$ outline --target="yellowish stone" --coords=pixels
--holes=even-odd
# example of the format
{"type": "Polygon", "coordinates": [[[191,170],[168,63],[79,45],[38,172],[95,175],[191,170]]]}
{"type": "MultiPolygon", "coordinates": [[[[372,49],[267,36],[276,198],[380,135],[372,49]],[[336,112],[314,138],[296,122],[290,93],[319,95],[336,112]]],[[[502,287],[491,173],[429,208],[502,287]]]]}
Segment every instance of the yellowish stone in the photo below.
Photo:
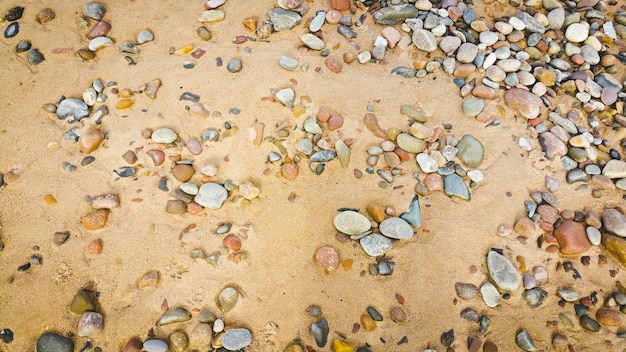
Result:
{"type": "Polygon", "coordinates": [[[57,203],[57,201],[54,196],[53,196],[50,194],[46,194],[43,198],[46,203],[50,205],[53,205],[57,203]]]}
{"type": "Polygon", "coordinates": [[[333,341],[333,348],[334,352],[353,352],[355,351],[354,347],[347,343],[337,339],[336,339],[334,340],[333,341]]]}
{"type": "Polygon", "coordinates": [[[360,318],[361,324],[365,330],[366,331],[371,331],[377,328],[376,323],[373,319],[373,318],[366,314],[362,314],[360,318]]]}
{"type": "Polygon", "coordinates": [[[130,99],[121,99],[121,100],[117,102],[116,107],[118,109],[125,109],[131,107],[134,103],[134,101],[130,99]]]}

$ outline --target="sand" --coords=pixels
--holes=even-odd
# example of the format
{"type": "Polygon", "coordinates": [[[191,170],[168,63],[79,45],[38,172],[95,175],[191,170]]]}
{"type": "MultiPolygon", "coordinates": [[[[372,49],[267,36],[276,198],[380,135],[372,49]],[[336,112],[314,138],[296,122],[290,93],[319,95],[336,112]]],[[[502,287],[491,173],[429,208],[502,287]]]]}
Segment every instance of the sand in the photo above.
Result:
{"type": "MultiPolygon", "coordinates": [[[[492,341],[505,351],[515,349],[515,332],[526,328],[539,349],[551,350],[551,334],[564,333],[576,351],[620,350],[626,347],[615,335],[616,328],[603,328],[599,334],[566,330],[557,320],[562,311],[574,317],[572,306],[558,307],[557,288],[571,287],[584,296],[596,290],[601,298],[615,290],[615,280],[624,280],[620,264],[599,246],[588,251],[592,265],[584,267],[577,257],[566,258],[537,249],[535,236],[522,245],[515,237],[497,237],[496,229],[525,215],[523,204],[530,191],[543,190],[545,174],[560,179],[559,209],[596,210],[623,204],[621,192],[606,192],[601,199],[592,199],[590,188],[566,184],[558,161],[545,161],[535,138],[529,136],[525,122],[509,110],[499,126],[488,127],[461,113],[462,98],[450,77],[441,72],[417,80],[389,75],[393,66],[411,66],[414,49],[406,32],[398,47],[388,52],[385,64],[345,65],[338,75],[327,70],[319,53],[298,51],[298,37],[305,32],[304,26],[271,35],[269,42],[232,43],[235,35],[251,35],[240,23],[245,16],[264,18],[273,1],[226,1],[226,21],[207,25],[215,35],[206,43],[195,34],[203,1],[106,2],[106,17],[113,26],[109,36],[117,42],[132,40],[141,29],[151,29],[156,41],[144,44],[132,67],[116,47],[99,50],[95,60],[84,62],[74,52],[88,44],[84,30],[76,25],[83,1],[20,1],[26,9],[17,38],[0,40],[2,118],[0,122],[0,172],[14,171],[19,177],[0,189],[1,238],[5,246],[0,255],[0,328],[9,328],[16,334],[12,344],[0,344],[2,351],[33,350],[38,336],[48,331],[72,336],[79,350],[88,340],[105,351],[119,350],[131,337],[147,338],[150,331],[164,340],[173,330],[193,331],[199,309],[210,309],[226,321],[251,329],[255,341],[248,351],[280,351],[296,338],[314,347],[309,325],[315,321],[304,312],[310,304],[319,304],[330,324],[330,341],[342,334],[355,346],[367,343],[376,351],[446,350],[438,339],[444,331],[455,329],[455,350],[465,350],[468,335],[492,341]],[[449,134],[458,138],[470,133],[485,145],[484,180],[471,190],[472,202],[449,198],[442,191],[420,198],[424,225],[412,239],[400,241],[387,255],[397,264],[393,276],[375,277],[366,272],[375,259],[366,255],[356,242],[337,242],[332,220],[339,207],[364,209],[369,203],[392,207],[398,212],[406,210],[414,194],[416,163],[403,163],[406,173],[386,189],[380,188],[378,175],[355,179],[352,169],[365,170],[366,148],[381,142],[363,127],[362,119],[371,104],[383,128],[408,129],[407,118],[399,113],[403,103],[419,107],[429,116],[428,125],[453,124],[449,134]],[[196,216],[165,214],[168,194],[157,189],[158,175],[167,175],[170,162],[154,168],[145,152],[155,145],[140,136],[143,128],[171,127],[183,140],[198,136],[209,127],[222,129],[226,120],[239,128],[234,136],[206,145],[203,154],[194,157],[184,148],[166,149],[166,154],[193,159],[196,166],[211,162],[219,166],[216,182],[251,180],[262,192],[245,209],[228,200],[220,210],[205,210],[196,216]],[[250,131],[255,120],[265,123],[265,135],[276,135],[275,126],[285,121],[295,127],[325,104],[344,116],[343,138],[356,138],[349,167],[343,170],[337,161],[328,163],[325,172],[317,177],[302,161],[298,178],[291,182],[276,176],[280,166],[265,163],[269,153],[278,149],[268,142],[253,147],[250,131]],[[115,108],[118,97],[108,92],[109,115],[103,119],[101,129],[108,137],[93,154],[95,162],[72,173],[60,169],[64,160],[79,166],[83,157],[75,144],[63,140],[64,132],[73,127],[40,107],[63,97],[78,97],[96,78],[133,91],[156,77],[164,82],[155,101],[137,94],[134,106],[123,111],[115,108]],[[498,308],[487,308],[480,298],[455,303],[454,282],[487,283],[485,257],[490,247],[503,248],[511,260],[522,254],[528,266],[544,265],[550,274],[547,299],[539,309],[529,308],[518,290],[498,308]],[[213,233],[222,221],[251,228],[242,246],[248,258],[237,263],[222,256],[217,267],[189,257],[190,250],[202,247],[208,254],[220,249],[222,237],[213,233]],[[89,339],[76,336],[77,317],[68,308],[75,293],[86,284],[98,292],[98,306],[106,321],[102,333],[89,339]],[[122,206],[112,211],[105,229],[90,232],[81,228],[80,219],[91,209],[84,196],[117,194],[122,206]],[[353,259],[353,268],[326,273],[313,261],[315,250],[324,245],[334,246],[342,260],[353,259]],[[264,100],[272,88],[293,87],[298,103],[305,95],[306,114],[297,118],[280,103],[264,100]],[[183,307],[195,313],[190,322],[157,327],[164,298],[172,308],[183,307]],[[221,117],[198,118],[184,109],[191,104],[178,98],[184,90],[200,95],[211,111],[220,111],[221,117]],[[375,331],[351,333],[353,325],[371,304],[386,318],[375,331]],[[243,295],[233,310],[224,315],[217,307],[216,296],[229,284],[238,287],[243,295]],[[120,156],[129,149],[136,151],[142,167],[135,178],[117,178],[112,169],[127,165],[120,156]],[[17,41],[27,39],[47,57],[43,63],[34,67],[13,50],[17,41]],[[458,314],[467,306],[491,317],[491,327],[485,336],[478,334],[478,324],[462,320],[458,314]],[[389,319],[389,309],[397,304],[395,294],[404,296],[408,322],[399,326],[389,319]],[[137,290],[136,281],[148,270],[159,270],[163,278],[155,289],[137,290]],[[278,65],[279,55],[288,55],[311,65],[307,72],[282,70],[278,65]],[[188,44],[208,52],[200,59],[169,54],[170,47],[178,49],[188,44]],[[577,281],[562,270],[555,271],[556,263],[571,259],[583,277],[577,281]],[[55,9],[57,17],[45,26],[34,21],[35,14],[44,7],[55,9]],[[34,254],[42,255],[44,264],[19,273],[15,270],[34,254]],[[522,135],[528,138],[536,149],[530,154],[519,149],[514,140],[522,135]],[[70,231],[70,239],[60,247],[52,243],[54,231],[70,231]],[[86,253],[89,242],[101,238],[104,250],[98,256],[86,253]],[[227,72],[226,63],[234,57],[244,62],[241,73],[227,72]],[[43,197],[51,193],[59,203],[49,206],[43,197]],[[180,239],[180,232],[192,223],[196,228],[180,239]],[[609,257],[607,265],[596,265],[599,254],[609,257]],[[183,69],[185,62],[195,62],[195,69],[183,69]],[[240,115],[228,114],[231,107],[241,109],[240,115]],[[67,52],[54,54],[57,48],[68,48],[67,52]],[[609,269],[621,271],[613,279],[609,269]],[[397,346],[404,335],[409,341],[397,346]],[[225,65],[215,65],[219,56],[225,65]]],[[[355,50],[329,25],[322,30],[333,57],[355,50]]],[[[381,29],[368,17],[356,41],[367,50],[381,29]]],[[[294,130],[285,144],[293,152],[302,133],[294,130]]],[[[325,1],[316,0],[305,18],[328,6],[325,1]]],[[[486,111],[498,118],[497,101],[492,101],[486,111]]],[[[87,119],[77,125],[85,131],[94,122],[87,119]]],[[[327,132],[331,141],[339,138],[336,132],[327,132]]],[[[179,182],[171,179],[168,186],[173,190],[179,182]]]]}

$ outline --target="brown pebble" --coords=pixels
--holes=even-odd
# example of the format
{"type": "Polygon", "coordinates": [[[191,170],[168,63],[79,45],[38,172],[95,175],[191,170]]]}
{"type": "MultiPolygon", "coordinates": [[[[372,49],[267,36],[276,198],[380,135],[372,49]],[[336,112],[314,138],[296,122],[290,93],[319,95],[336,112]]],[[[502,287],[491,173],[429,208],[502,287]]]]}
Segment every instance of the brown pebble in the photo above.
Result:
{"type": "Polygon", "coordinates": [[[535,224],[531,219],[525,217],[518,219],[514,226],[514,231],[521,235],[529,236],[533,235],[534,232],[536,228],[535,224]]]}
{"type": "Polygon", "coordinates": [[[337,232],[335,236],[336,239],[341,243],[346,243],[351,241],[351,237],[343,233],[339,232],[337,232]]]}
{"type": "Polygon", "coordinates": [[[402,307],[397,306],[390,308],[390,316],[392,320],[396,323],[401,324],[406,322],[407,318],[407,316],[402,307]]]}
{"type": "Polygon", "coordinates": [[[612,309],[604,308],[600,308],[596,313],[596,319],[601,325],[606,326],[620,326],[622,323],[622,314],[618,311],[612,309]]]}
{"type": "Polygon", "coordinates": [[[89,244],[88,249],[88,253],[91,254],[100,254],[102,251],[102,241],[99,239],[95,239],[89,244]]]}
{"type": "Polygon", "coordinates": [[[161,276],[159,271],[155,270],[151,270],[144,274],[137,282],[137,286],[139,289],[143,289],[152,288],[156,287],[160,281],[161,276]]]}
{"type": "Polygon", "coordinates": [[[338,73],[342,71],[342,63],[337,58],[330,56],[325,59],[325,64],[326,66],[331,72],[338,73]]]}
{"type": "Polygon", "coordinates": [[[321,105],[316,116],[317,120],[321,122],[326,122],[330,119],[331,113],[330,107],[327,105],[321,105]]]}
{"type": "Polygon", "coordinates": [[[129,164],[133,164],[137,161],[137,157],[133,150],[128,150],[122,155],[122,159],[128,163],[129,164]]]}
{"type": "Polygon", "coordinates": [[[49,8],[44,8],[37,13],[36,18],[37,22],[41,24],[45,24],[53,20],[56,16],[55,12],[53,9],[49,8]]]}
{"type": "Polygon", "coordinates": [[[177,165],[173,167],[171,171],[173,176],[179,181],[182,182],[186,182],[190,180],[193,176],[195,172],[195,170],[191,165],[185,164],[177,164],[177,165]]]}
{"type": "Polygon", "coordinates": [[[234,251],[238,251],[242,248],[242,243],[240,239],[237,235],[233,234],[228,234],[223,240],[223,245],[227,248],[234,251]]]}
{"type": "Polygon", "coordinates": [[[405,299],[401,294],[397,293],[396,292],[395,297],[396,301],[400,304],[403,305],[405,303],[405,299]]]}
{"type": "Polygon", "coordinates": [[[289,163],[285,163],[281,168],[281,173],[284,178],[288,180],[293,180],[298,176],[299,170],[298,165],[295,163],[291,162],[289,163]]]}
{"type": "Polygon", "coordinates": [[[494,343],[490,341],[486,341],[483,346],[483,352],[498,352],[498,348],[497,347],[494,343]]]}
{"type": "Polygon", "coordinates": [[[352,333],[358,333],[359,329],[360,331],[360,327],[361,327],[359,323],[354,323],[352,329],[352,333]]]}
{"type": "Polygon", "coordinates": [[[97,37],[106,36],[109,32],[111,29],[111,25],[109,22],[105,21],[99,21],[86,35],[87,39],[93,39],[97,37]]]}
{"type": "Polygon", "coordinates": [[[104,134],[98,130],[89,130],[80,136],[78,142],[78,147],[81,152],[85,154],[89,154],[98,148],[101,143],[104,139],[104,134]]]}
{"type": "Polygon", "coordinates": [[[184,214],[187,212],[187,208],[186,204],[182,201],[177,199],[170,199],[172,200],[168,200],[166,204],[165,211],[170,214],[184,214]]]}
{"type": "Polygon", "coordinates": [[[198,139],[196,138],[190,138],[185,144],[190,153],[194,155],[198,155],[202,153],[203,149],[202,145],[198,139]]]}
{"type": "Polygon", "coordinates": [[[335,130],[340,128],[343,126],[344,120],[342,116],[338,114],[332,114],[328,121],[328,128],[331,130],[335,130]]]}
{"type": "Polygon", "coordinates": [[[83,217],[81,221],[83,227],[87,230],[95,230],[103,228],[106,224],[108,220],[109,213],[110,211],[106,209],[98,209],[90,212],[83,217]]]}
{"type": "Polygon", "coordinates": [[[162,165],[165,159],[165,155],[163,151],[159,150],[153,150],[155,149],[148,151],[147,154],[151,159],[156,167],[162,165]]]}
{"type": "Polygon", "coordinates": [[[318,249],[315,254],[315,259],[316,263],[322,267],[325,271],[330,272],[338,268],[339,262],[339,257],[335,249],[329,246],[325,246],[318,249]]]}
{"type": "Polygon", "coordinates": [[[131,338],[124,347],[122,351],[123,352],[140,352],[143,347],[143,343],[140,339],[136,338],[131,338]]]}
{"type": "Polygon", "coordinates": [[[366,209],[368,213],[375,221],[380,223],[381,222],[385,219],[385,208],[382,206],[374,204],[370,204],[366,206],[366,209]]]}

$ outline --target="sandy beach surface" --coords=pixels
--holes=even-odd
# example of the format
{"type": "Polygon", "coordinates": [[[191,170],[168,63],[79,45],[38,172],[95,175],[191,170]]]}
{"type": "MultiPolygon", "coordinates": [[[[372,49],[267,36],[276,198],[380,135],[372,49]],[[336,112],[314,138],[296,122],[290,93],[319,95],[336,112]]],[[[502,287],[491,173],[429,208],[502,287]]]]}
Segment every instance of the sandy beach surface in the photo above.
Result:
{"type": "MultiPolygon", "coordinates": [[[[304,48],[299,37],[309,32],[307,22],[320,10],[332,10],[327,0],[304,1],[309,8],[298,25],[260,40],[241,23],[246,18],[256,16],[260,26],[276,1],[225,1],[223,20],[204,24],[213,34],[208,42],[197,36],[198,18],[204,10],[202,1],[102,1],[115,45],[100,49],[93,60],[83,60],[76,52],[88,46],[87,32],[98,22],[92,18],[84,28],[83,1],[22,1],[1,3],[0,12],[24,6],[18,35],[0,38],[2,116],[0,122],[0,169],[5,183],[0,189],[0,329],[11,329],[11,343],[0,342],[0,351],[33,351],[41,334],[51,332],[71,339],[77,352],[87,346],[105,351],[121,351],[132,338],[168,340],[173,331],[183,331],[190,340],[187,351],[207,351],[211,337],[201,333],[200,311],[210,310],[230,328],[246,328],[253,337],[246,351],[269,351],[298,350],[351,351],[338,342],[375,351],[446,351],[441,334],[454,329],[453,351],[467,351],[475,339],[501,351],[517,351],[516,334],[525,330],[539,350],[601,351],[624,351],[622,314],[616,326],[603,325],[597,333],[581,327],[573,304],[591,302],[588,316],[594,319],[602,306],[619,313],[613,294],[624,289],[623,265],[601,245],[578,254],[568,255],[546,251],[545,232],[537,226],[527,232],[498,236],[499,225],[513,226],[528,215],[524,202],[531,201],[530,192],[548,192],[559,201],[555,209],[561,223],[564,211],[575,212],[581,224],[589,212],[601,215],[606,208],[624,207],[623,189],[602,189],[592,181],[568,183],[559,156],[548,160],[529,121],[502,99],[505,89],[496,89],[496,98],[486,101],[487,124],[463,113],[460,89],[441,68],[418,79],[390,74],[393,68],[446,57],[439,49],[429,54],[416,48],[410,34],[395,24],[402,38],[380,61],[346,63],[343,56],[369,50],[386,25],[376,24],[368,10],[359,7],[341,12],[356,21],[365,13],[362,25],[351,27],[359,36],[349,40],[337,32],[338,25],[325,23],[321,30],[328,56],[304,48]],[[475,168],[454,159],[464,170],[479,170],[485,178],[469,186],[470,201],[435,190],[419,194],[422,224],[411,238],[396,240],[383,258],[395,264],[392,275],[371,275],[380,260],[365,253],[358,240],[338,241],[333,219],[341,208],[356,209],[371,220],[367,206],[381,206],[394,218],[407,211],[425,175],[411,154],[396,167],[401,170],[390,185],[375,173],[367,173],[368,149],[385,141],[371,133],[363,117],[373,112],[381,128],[408,133],[413,120],[400,112],[404,104],[420,109],[427,117],[424,126],[440,129],[442,145],[470,134],[484,146],[484,160],[475,168]],[[470,283],[479,288],[492,280],[485,259],[492,248],[501,250],[522,275],[540,265],[549,276],[541,287],[547,294],[538,307],[531,308],[521,286],[511,292],[495,288],[501,298],[497,307],[489,308],[479,294],[466,301],[457,296],[454,283],[470,283]],[[177,160],[191,160],[195,170],[189,182],[234,185],[220,209],[204,209],[194,215],[166,213],[166,204],[181,183],[171,173],[177,160]],[[297,148],[300,140],[307,137],[303,124],[324,105],[343,117],[343,126],[334,130],[319,122],[328,149],[334,150],[339,140],[349,141],[350,161],[345,169],[338,160],[327,161],[322,174],[297,148]],[[106,100],[90,108],[90,116],[72,124],[43,109],[44,103],[57,105],[62,97],[80,99],[95,79],[103,82],[106,100]],[[96,299],[96,310],[104,319],[103,328],[92,336],[79,336],[77,327],[82,315],[71,311],[70,304],[81,288],[96,299]],[[91,199],[108,194],[116,195],[120,206],[109,210],[105,227],[94,230],[85,229],[84,217],[92,211],[91,199]],[[89,155],[96,159],[83,166],[85,154],[66,132],[76,126],[76,137],[98,129],[105,139],[89,155]],[[155,39],[140,45],[140,54],[121,53],[119,43],[133,40],[146,28],[155,39]],[[317,249],[327,246],[335,250],[340,261],[327,271],[314,259],[317,249]],[[37,65],[30,64],[25,52],[16,54],[16,44],[27,39],[46,59],[37,65]],[[323,317],[329,323],[328,343],[318,348],[310,328],[323,317]],[[178,141],[168,144],[157,143],[144,133],[166,127],[177,133],[178,141]],[[242,249],[225,248],[218,226],[231,223],[242,249]],[[176,308],[183,308],[193,316],[189,320],[160,326],[156,321],[176,308]],[[226,287],[235,288],[239,297],[234,307],[225,313],[217,298],[226,287]],[[295,111],[278,102],[272,94],[287,87],[295,91],[295,111]],[[193,101],[179,99],[184,92],[196,94],[210,113],[205,117],[192,113],[193,101]],[[383,314],[375,329],[367,332],[362,317],[370,306],[383,314]],[[281,164],[296,159],[300,172],[293,181],[281,176],[281,164]],[[467,308],[491,321],[487,331],[480,331],[480,323],[463,317],[467,308]],[[249,181],[260,193],[248,201],[235,186],[249,181]],[[156,78],[162,82],[155,99],[148,98],[141,87],[156,78]],[[298,68],[289,71],[278,65],[281,54],[297,60],[298,68]],[[563,302],[556,292],[566,287],[579,295],[575,302],[563,302]],[[55,19],[40,24],[35,17],[44,8],[54,9],[55,19]],[[142,276],[157,270],[160,280],[140,289],[142,276]],[[331,56],[343,65],[340,73],[332,72],[324,63],[331,56]],[[166,160],[157,167],[148,151],[162,150],[166,160]],[[129,90],[133,106],[118,109],[124,90],[129,90]],[[203,149],[194,156],[185,144],[195,137],[203,149]],[[203,133],[211,128],[221,135],[217,141],[202,141],[203,133]],[[400,306],[407,319],[396,323],[389,312],[400,306]],[[546,191],[546,175],[560,182],[558,190],[546,191]],[[239,72],[229,72],[226,65],[235,58],[243,65],[239,72]],[[255,144],[255,124],[264,123],[263,139],[255,144]],[[105,104],[109,112],[97,123],[92,115],[105,104]],[[113,170],[131,166],[134,176],[120,177],[113,170]],[[54,244],[57,231],[70,233],[64,244],[54,244]],[[199,171],[208,164],[218,167],[215,175],[204,175],[199,171]],[[526,137],[533,150],[521,150],[518,138],[526,137]],[[321,316],[313,317],[306,309],[312,305],[321,307],[321,316]],[[138,158],[132,164],[122,157],[129,150],[138,158]],[[281,161],[268,162],[271,152],[280,154],[281,161]],[[197,48],[207,52],[197,59],[190,55],[197,48]],[[237,35],[252,38],[236,44],[237,35]],[[574,323],[568,327],[563,313],[574,323]]],[[[491,29],[497,18],[513,17],[527,6],[486,5],[479,1],[470,6],[491,29]]],[[[548,112],[560,106],[570,109],[576,98],[558,90],[538,117],[549,127],[548,112]]],[[[617,124],[604,126],[600,133],[624,160],[617,124]]],[[[607,20],[625,8],[619,1],[608,7],[607,20]]],[[[486,71],[480,67],[464,80],[480,82],[486,71]]],[[[602,55],[625,50],[619,38],[602,55]]],[[[618,62],[615,77],[624,82],[624,65],[618,62]]],[[[589,129],[587,116],[575,123],[589,129]]],[[[385,169],[383,157],[372,170],[385,169]]],[[[432,142],[428,150],[440,150],[432,142]]]]}

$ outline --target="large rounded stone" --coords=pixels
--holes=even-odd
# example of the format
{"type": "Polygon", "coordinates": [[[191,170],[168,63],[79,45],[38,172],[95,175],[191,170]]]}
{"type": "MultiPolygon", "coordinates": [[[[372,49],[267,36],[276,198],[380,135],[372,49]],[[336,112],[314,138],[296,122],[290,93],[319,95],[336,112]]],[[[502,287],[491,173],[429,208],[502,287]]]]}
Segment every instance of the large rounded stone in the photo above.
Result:
{"type": "Polygon", "coordinates": [[[361,234],[371,229],[371,224],[369,220],[363,215],[357,212],[353,211],[344,211],[337,214],[334,218],[333,223],[337,230],[345,234],[350,235],[356,235],[361,234]]]}
{"type": "Polygon", "coordinates": [[[74,352],[74,343],[69,338],[53,333],[45,333],[41,335],[37,342],[36,349],[37,352],[74,352]]]}
{"type": "Polygon", "coordinates": [[[528,119],[533,119],[539,116],[543,103],[541,99],[536,95],[527,91],[518,88],[514,88],[507,91],[504,95],[505,104],[510,107],[519,111],[522,116],[528,119]]]}
{"type": "Polygon", "coordinates": [[[220,209],[228,196],[228,191],[222,186],[218,184],[214,183],[207,183],[202,185],[199,189],[198,193],[194,199],[196,203],[197,203],[206,208],[213,209],[220,209]]]}
{"type": "Polygon", "coordinates": [[[499,288],[506,291],[514,291],[518,289],[521,284],[522,279],[520,274],[513,264],[504,256],[494,251],[490,251],[487,256],[487,265],[490,276],[499,288]]]}
{"type": "Polygon", "coordinates": [[[400,218],[395,217],[391,217],[384,220],[380,223],[379,228],[380,232],[387,237],[395,239],[405,239],[413,237],[414,233],[412,227],[404,220],[400,218]]]}
{"type": "Polygon", "coordinates": [[[457,157],[463,161],[468,167],[475,168],[479,167],[482,163],[484,158],[484,147],[480,141],[471,135],[464,135],[458,143],[456,147],[458,150],[457,157]]]}
{"type": "Polygon", "coordinates": [[[564,220],[561,224],[554,232],[554,235],[558,241],[560,253],[564,255],[573,255],[583,253],[589,249],[592,245],[587,236],[585,227],[583,224],[570,220],[564,220]]]}
{"type": "Polygon", "coordinates": [[[403,150],[409,153],[419,153],[423,151],[426,147],[426,141],[416,138],[409,134],[405,133],[401,133],[397,136],[396,141],[399,147],[403,150]]]}

